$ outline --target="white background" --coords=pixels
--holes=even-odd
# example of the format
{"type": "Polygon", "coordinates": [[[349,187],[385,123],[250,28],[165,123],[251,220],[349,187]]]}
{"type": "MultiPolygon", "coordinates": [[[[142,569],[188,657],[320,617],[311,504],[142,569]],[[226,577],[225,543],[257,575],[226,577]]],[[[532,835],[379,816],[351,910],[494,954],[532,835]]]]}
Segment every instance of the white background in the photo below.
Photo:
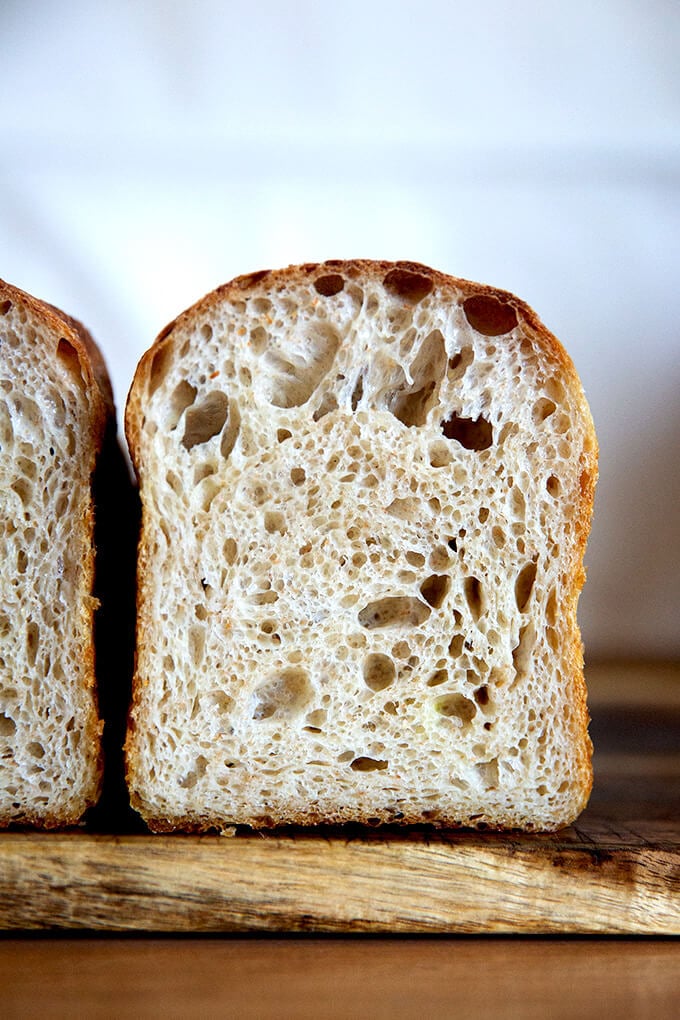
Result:
{"type": "Polygon", "coordinates": [[[678,460],[680,422],[680,4],[672,0],[516,0],[512,3],[380,2],[125,2],[107,4],[42,0],[0,0],[0,276],[82,318],[97,338],[110,366],[120,413],[137,360],[163,325],[203,293],[239,273],[296,262],[343,257],[406,258],[513,291],[532,304],[574,359],[593,409],[601,447],[601,478],[580,618],[589,656],[680,656],[680,490],[678,460]]]}

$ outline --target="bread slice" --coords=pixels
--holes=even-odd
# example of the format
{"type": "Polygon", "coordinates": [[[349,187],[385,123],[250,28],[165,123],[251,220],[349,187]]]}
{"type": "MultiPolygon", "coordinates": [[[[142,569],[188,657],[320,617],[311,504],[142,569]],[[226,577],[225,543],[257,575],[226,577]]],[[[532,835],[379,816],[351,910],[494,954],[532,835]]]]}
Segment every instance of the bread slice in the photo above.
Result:
{"type": "Polygon", "coordinates": [[[52,827],[75,824],[98,796],[101,776],[100,735],[94,672],[93,613],[94,548],[91,479],[107,422],[114,418],[112,394],[101,355],[82,325],[62,313],[0,280],[0,682],[0,826],[13,823],[52,827]]]}
{"type": "Polygon", "coordinates": [[[140,485],[143,518],[138,565],[137,662],[126,756],[132,803],[155,830],[357,822],[392,822],[551,830],[570,822],[584,808],[591,785],[591,756],[577,608],[597,470],[594,427],[576,371],[562,347],[527,306],[512,295],[408,263],[335,261],[243,276],[209,294],[167,327],[139,363],[127,404],[126,430],[140,485]]]}

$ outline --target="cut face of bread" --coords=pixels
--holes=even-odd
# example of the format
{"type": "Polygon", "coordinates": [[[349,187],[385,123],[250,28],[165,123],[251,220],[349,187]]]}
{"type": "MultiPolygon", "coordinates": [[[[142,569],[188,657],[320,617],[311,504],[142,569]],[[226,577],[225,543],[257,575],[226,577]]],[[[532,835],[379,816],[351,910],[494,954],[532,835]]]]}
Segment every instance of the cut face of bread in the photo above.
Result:
{"type": "Polygon", "coordinates": [[[567,355],[527,306],[512,296],[415,265],[355,261],[307,265],[238,279],[206,297],[168,327],[140,363],[128,401],[127,432],[142,491],[143,523],[140,545],[137,667],[126,755],[133,804],[156,829],[296,823],[397,822],[551,830],[571,821],[584,806],[592,784],[581,644],[576,617],[597,467],[594,428],[577,375],[567,355]]]}
{"type": "Polygon", "coordinates": [[[0,825],[19,823],[51,827],[75,823],[97,798],[100,780],[100,730],[94,684],[93,612],[96,604],[92,596],[94,561],[91,476],[107,418],[114,414],[103,364],[81,325],[0,280],[0,825]]]}

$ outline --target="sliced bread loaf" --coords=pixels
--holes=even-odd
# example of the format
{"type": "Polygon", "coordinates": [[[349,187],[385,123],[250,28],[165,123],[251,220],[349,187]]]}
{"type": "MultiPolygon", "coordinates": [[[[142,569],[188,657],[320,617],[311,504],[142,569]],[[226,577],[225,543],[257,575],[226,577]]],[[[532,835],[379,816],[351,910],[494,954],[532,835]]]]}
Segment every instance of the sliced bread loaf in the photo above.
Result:
{"type": "Polygon", "coordinates": [[[95,688],[93,629],[94,548],[91,479],[107,422],[114,417],[112,394],[103,360],[87,331],[73,319],[0,280],[0,672],[0,826],[13,823],[52,827],[75,824],[98,796],[101,777],[100,725],[95,688]]]}
{"type": "Polygon", "coordinates": [[[137,661],[126,756],[132,803],[156,830],[350,822],[399,822],[551,830],[571,821],[587,803],[591,773],[581,642],[576,617],[597,469],[596,438],[581,384],[564,350],[526,305],[511,295],[408,263],[336,261],[244,276],[214,291],[168,326],[140,362],[128,399],[126,429],[140,484],[143,518],[139,555],[137,661]]]}

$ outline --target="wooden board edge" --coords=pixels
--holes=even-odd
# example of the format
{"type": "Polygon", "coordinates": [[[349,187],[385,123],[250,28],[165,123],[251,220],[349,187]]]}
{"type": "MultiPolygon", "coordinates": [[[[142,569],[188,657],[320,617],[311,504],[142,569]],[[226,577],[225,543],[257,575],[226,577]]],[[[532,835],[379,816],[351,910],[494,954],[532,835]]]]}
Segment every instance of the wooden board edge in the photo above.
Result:
{"type": "Polygon", "coordinates": [[[553,840],[540,843],[487,841],[327,840],[222,839],[214,837],[187,837],[115,837],[7,835],[0,841],[0,930],[83,930],[115,932],[241,932],[519,934],[680,934],[680,856],[676,847],[611,848],[553,840]]]}

